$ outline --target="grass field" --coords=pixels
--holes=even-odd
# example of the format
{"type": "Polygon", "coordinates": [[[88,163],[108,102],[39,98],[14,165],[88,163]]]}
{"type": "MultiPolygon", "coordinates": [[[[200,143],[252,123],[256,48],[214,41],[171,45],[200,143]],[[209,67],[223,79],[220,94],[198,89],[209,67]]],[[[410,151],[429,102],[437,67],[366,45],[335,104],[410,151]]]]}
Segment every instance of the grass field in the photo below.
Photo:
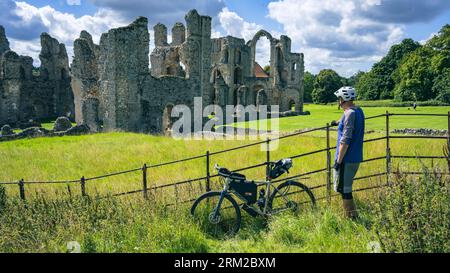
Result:
{"type": "MultiPolygon", "coordinates": [[[[188,215],[189,205],[180,205],[170,209],[160,208],[158,204],[172,202],[176,199],[188,200],[204,191],[204,181],[191,186],[169,187],[164,192],[154,192],[157,203],[143,201],[141,194],[95,201],[80,198],[80,184],[71,184],[70,197],[66,184],[38,185],[26,185],[26,194],[29,204],[27,209],[20,205],[17,185],[4,186],[11,205],[2,212],[0,201],[0,252],[65,252],[67,241],[77,241],[81,243],[83,252],[367,252],[367,244],[376,237],[372,226],[373,218],[369,205],[377,194],[377,190],[354,193],[363,217],[360,222],[345,220],[341,215],[339,199],[335,199],[331,208],[325,208],[321,202],[317,211],[295,217],[288,215],[273,217],[267,221],[245,217],[242,229],[238,236],[227,240],[212,239],[205,235],[188,215]]],[[[233,147],[251,142],[247,140],[176,140],[167,137],[118,132],[90,135],[27,139],[0,143],[1,172],[0,181],[38,181],[76,179],[140,167],[145,163],[149,165],[170,161],[233,147]]],[[[196,160],[148,170],[149,186],[168,184],[178,181],[204,176],[206,171],[205,157],[196,160]]],[[[104,195],[142,188],[142,172],[138,172],[86,182],[88,196],[104,195]]],[[[308,135],[298,136],[281,140],[278,149],[271,152],[271,159],[277,159],[325,148],[326,142],[324,131],[308,135]]],[[[211,167],[215,163],[234,169],[264,162],[266,153],[259,145],[211,157],[211,167]]],[[[281,119],[282,130],[316,127],[340,114],[335,107],[308,105],[311,116],[305,116],[281,119]]],[[[391,140],[392,153],[396,155],[441,155],[445,140],[391,140]]],[[[326,164],[325,152],[295,159],[291,175],[324,168],[326,164]]],[[[447,162],[440,160],[394,160],[393,167],[405,170],[420,170],[424,165],[444,169],[447,162]]],[[[446,128],[446,118],[417,117],[397,128],[427,127],[446,128]]],[[[385,141],[368,142],[363,153],[366,159],[385,155],[385,141]]],[[[385,171],[385,160],[362,164],[358,176],[385,171]]],[[[301,181],[310,187],[325,183],[327,173],[318,173],[301,181]]],[[[385,182],[382,177],[355,182],[355,189],[385,182]]],[[[266,170],[262,167],[243,172],[250,178],[262,179],[266,170]]],[[[440,107],[422,107],[417,110],[444,114],[447,109],[440,107]]],[[[384,129],[384,118],[372,124],[368,123],[368,129],[384,129]]],[[[367,116],[383,113],[385,109],[365,108],[367,116]]],[[[366,139],[382,136],[382,132],[367,134],[366,139]]],[[[324,190],[315,191],[316,199],[325,195],[324,190]]],[[[333,131],[331,143],[335,142],[333,131]]]]}
{"type": "MultiPolygon", "coordinates": [[[[279,123],[280,131],[292,131],[300,129],[319,127],[324,126],[334,120],[338,120],[342,115],[342,110],[338,110],[335,104],[326,105],[306,104],[303,111],[309,111],[311,115],[281,118],[279,123]]],[[[448,125],[447,117],[428,117],[406,116],[394,116],[390,118],[390,129],[417,128],[447,129],[448,125]]],[[[375,107],[363,107],[366,117],[383,114],[387,111],[398,114],[403,113],[422,113],[447,114],[450,110],[450,106],[428,106],[418,107],[416,111],[408,110],[408,107],[375,107]]],[[[366,121],[366,128],[369,130],[385,130],[385,117],[373,119],[366,121]]],[[[258,122],[252,121],[247,123],[238,123],[237,127],[248,127],[254,129],[258,129],[258,122]]],[[[271,127],[269,121],[269,128],[271,127]]]]}
{"type": "MultiPolygon", "coordinates": [[[[82,175],[87,178],[140,167],[145,163],[151,165],[203,154],[208,150],[212,152],[248,143],[248,141],[175,140],[171,138],[129,133],[108,133],[92,135],[28,139],[0,143],[0,156],[3,160],[0,181],[17,181],[22,178],[26,181],[68,180],[79,179],[82,175]]],[[[150,185],[160,185],[205,176],[206,172],[205,157],[195,160],[148,170],[150,185]]],[[[215,163],[232,169],[236,169],[265,162],[266,152],[259,145],[212,156],[210,168],[215,163]]],[[[298,136],[281,140],[278,149],[270,152],[273,160],[305,153],[326,147],[326,140],[324,136],[298,136]]],[[[87,182],[88,193],[115,193],[141,188],[142,172],[131,173],[87,182]]],[[[392,151],[393,155],[441,155],[445,140],[408,140],[391,140],[392,151]]],[[[327,167],[325,153],[320,153],[295,159],[291,175],[307,172],[327,167]]],[[[366,159],[385,155],[385,141],[367,143],[364,151],[366,159]]],[[[360,176],[384,171],[385,163],[382,159],[361,166],[360,176]]],[[[66,184],[56,185],[27,185],[28,194],[32,195],[34,191],[60,189],[66,190],[66,184]]],[[[419,169],[419,161],[413,160],[394,161],[394,166],[398,166],[402,169],[419,169]]],[[[311,176],[305,183],[311,186],[325,183],[325,172],[311,176]]],[[[264,178],[265,168],[261,167],[243,172],[250,178],[259,179],[264,178]]],[[[11,194],[18,194],[17,186],[7,186],[11,194]]],[[[368,134],[366,138],[375,138],[381,134],[368,134]]],[[[444,162],[435,160],[434,165],[444,166],[444,162]]],[[[431,160],[423,160],[427,165],[431,165],[431,160]]],[[[72,190],[76,191],[80,188],[75,185],[72,190]]]]}

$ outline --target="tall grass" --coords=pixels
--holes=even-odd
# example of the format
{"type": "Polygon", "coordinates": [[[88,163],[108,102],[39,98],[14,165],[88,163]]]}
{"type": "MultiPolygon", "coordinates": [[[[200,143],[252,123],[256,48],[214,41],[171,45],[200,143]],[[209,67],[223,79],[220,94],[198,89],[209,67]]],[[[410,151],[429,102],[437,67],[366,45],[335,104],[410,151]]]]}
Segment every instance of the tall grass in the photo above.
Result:
{"type": "Polygon", "coordinates": [[[444,187],[441,180],[437,180],[432,176],[425,176],[419,179],[402,178],[393,186],[379,193],[375,191],[360,193],[355,193],[361,216],[360,221],[353,221],[343,217],[339,198],[334,199],[330,208],[321,202],[316,210],[293,215],[286,213],[271,217],[267,220],[260,218],[251,218],[244,213],[242,229],[236,236],[225,240],[209,237],[189,215],[189,204],[166,207],[162,205],[158,199],[146,199],[134,196],[115,198],[80,197],[61,194],[58,199],[48,198],[44,192],[28,203],[16,197],[7,198],[0,212],[0,252],[69,252],[67,244],[73,241],[80,242],[82,252],[155,252],[159,253],[180,252],[370,252],[370,242],[379,241],[386,252],[449,252],[449,198],[448,185],[444,187]]]}
{"type": "Polygon", "coordinates": [[[374,220],[375,229],[378,238],[384,251],[389,252],[428,252],[432,253],[439,252],[450,252],[450,181],[447,177],[443,177],[425,168],[424,169],[426,175],[414,178],[399,174],[390,186],[384,189],[379,195],[379,199],[374,204],[375,215],[374,220]]]}
{"type": "MultiPolygon", "coordinates": [[[[212,152],[250,143],[243,140],[227,141],[193,140],[189,141],[175,140],[171,138],[128,133],[108,133],[94,135],[52,138],[29,139],[0,143],[0,152],[1,164],[0,181],[17,181],[23,177],[26,181],[38,181],[78,179],[82,176],[91,177],[123,170],[138,168],[145,163],[150,165],[202,154],[208,150],[212,152]]],[[[148,187],[173,183],[179,181],[206,176],[206,162],[204,157],[195,160],[148,170],[148,187]]],[[[130,174],[125,174],[87,182],[86,189],[89,195],[116,193],[142,188],[142,172],[138,171],[130,174]]],[[[325,131],[312,136],[298,136],[281,140],[278,149],[271,152],[271,159],[274,160],[326,148],[325,131]]],[[[211,156],[210,169],[216,163],[231,169],[237,169],[265,162],[266,154],[259,145],[244,149],[211,156]]],[[[442,142],[435,140],[410,140],[396,139],[391,141],[392,153],[396,155],[437,155],[441,150],[442,142]]],[[[326,167],[326,153],[324,152],[294,159],[290,175],[294,175],[324,168],[326,167]]],[[[26,198],[31,199],[42,190],[49,196],[57,197],[59,193],[69,191],[66,184],[37,185],[25,184],[26,198]]],[[[385,141],[366,143],[364,150],[364,158],[378,157],[385,155],[385,141]]],[[[379,160],[362,164],[357,175],[362,176],[385,171],[385,161],[379,160]]],[[[326,183],[326,172],[310,175],[307,180],[301,181],[310,187],[326,183]]],[[[195,193],[205,188],[204,181],[178,187],[178,194],[190,190],[195,193]]],[[[264,179],[265,168],[261,167],[242,172],[251,179],[264,179]]],[[[401,168],[411,170],[420,170],[420,166],[415,159],[395,161],[401,163],[401,168]]],[[[9,185],[5,187],[9,196],[18,196],[18,185],[9,185]]],[[[374,179],[357,182],[356,187],[371,186],[378,181],[374,179]]],[[[73,195],[80,195],[80,183],[69,185],[73,195]]],[[[159,193],[174,199],[175,188],[167,188],[164,193],[159,193]]],[[[433,165],[443,167],[445,162],[438,160],[433,165]]],[[[379,134],[368,134],[366,138],[379,137],[379,134]]],[[[331,143],[336,142],[333,137],[331,143]]]]}
{"type": "MultiPolygon", "coordinates": [[[[335,252],[366,252],[368,243],[379,238],[387,252],[398,251],[437,251],[448,252],[448,221],[448,194],[437,195],[437,190],[430,191],[411,177],[404,178],[404,185],[415,184],[415,188],[398,192],[401,187],[389,189],[377,201],[375,191],[367,191],[355,193],[362,209],[362,222],[353,222],[341,217],[340,204],[337,199],[332,208],[322,208],[299,216],[281,215],[267,221],[245,217],[241,231],[237,237],[226,241],[209,238],[189,216],[189,203],[185,205],[175,202],[175,206],[163,207],[165,203],[193,198],[205,190],[204,181],[177,187],[169,187],[164,191],[151,191],[151,200],[145,200],[139,195],[100,199],[96,197],[128,190],[136,190],[142,188],[142,172],[87,182],[88,197],[80,197],[79,184],[71,184],[70,195],[66,185],[26,185],[27,203],[19,201],[17,185],[0,187],[0,252],[67,252],[67,242],[79,241],[83,252],[335,252]],[[405,207],[413,201],[414,206],[411,215],[398,208],[398,203],[405,207]],[[430,220],[419,211],[422,206],[434,219],[430,220]],[[399,247],[398,242],[408,242],[408,247],[399,247]],[[378,207],[366,206],[379,201],[378,207]]],[[[197,155],[207,150],[216,151],[248,143],[250,141],[176,141],[170,138],[126,133],[109,133],[74,137],[44,138],[0,143],[0,155],[2,166],[0,181],[16,181],[21,178],[30,181],[54,180],[78,178],[82,175],[89,177],[111,172],[139,167],[144,163],[154,164],[197,155]]],[[[149,186],[160,185],[205,175],[205,160],[203,158],[185,163],[148,170],[149,186]]],[[[326,141],[324,132],[318,132],[312,136],[302,136],[281,140],[278,150],[271,152],[271,158],[275,159],[313,151],[325,147],[326,141]]],[[[257,146],[214,156],[210,161],[234,169],[265,162],[265,152],[257,146]]],[[[392,153],[398,155],[438,155],[442,146],[441,142],[430,140],[398,140],[391,141],[392,153]]],[[[291,175],[326,168],[325,152],[295,159],[291,175]]],[[[385,155],[385,141],[367,143],[363,152],[366,159],[385,155]]],[[[357,176],[385,171],[385,160],[362,164],[357,176]]],[[[421,170],[422,164],[413,159],[393,161],[400,170],[414,171],[421,170]]],[[[304,182],[308,187],[326,183],[326,172],[309,176],[304,182]]],[[[383,183],[379,178],[355,182],[355,189],[383,183]]],[[[264,167],[243,172],[251,179],[264,178],[264,167]]],[[[446,168],[446,161],[425,162],[435,168],[446,168]]],[[[315,192],[316,198],[323,197],[325,192],[321,189],[315,192]]],[[[366,138],[380,136],[376,132],[366,138]]],[[[216,188],[220,185],[213,181],[216,188]]]]}
{"type": "Polygon", "coordinates": [[[43,196],[25,205],[23,202],[14,198],[8,201],[8,205],[0,216],[0,252],[68,252],[67,243],[74,241],[81,243],[81,252],[202,252],[367,252],[366,244],[373,238],[374,234],[362,224],[346,220],[333,210],[325,209],[295,216],[287,214],[271,218],[267,221],[260,218],[254,219],[245,215],[241,232],[235,237],[225,240],[208,237],[193,220],[190,216],[188,206],[166,208],[142,199],[124,199],[110,198],[99,200],[88,198],[72,198],[65,196],[57,200],[48,200],[43,196]]]}

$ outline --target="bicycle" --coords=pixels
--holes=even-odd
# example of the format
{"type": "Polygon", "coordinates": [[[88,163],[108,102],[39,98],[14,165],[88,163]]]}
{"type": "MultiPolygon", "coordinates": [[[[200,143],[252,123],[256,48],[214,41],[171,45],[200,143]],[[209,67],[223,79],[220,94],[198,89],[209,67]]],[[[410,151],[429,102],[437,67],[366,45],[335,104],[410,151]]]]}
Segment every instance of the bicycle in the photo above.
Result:
{"type": "Polygon", "coordinates": [[[224,236],[231,236],[235,234],[239,231],[241,224],[241,208],[253,217],[261,216],[266,217],[286,211],[290,211],[297,213],[314,208],[315,204],[315,198],[312,192],[306,185],[294,180],[288,180],[277,187],[274,186],[272,180],[288,172],[292,165],[292,161],[289,157],[275,162],[269,162],[269,171],[265,181],[247,180],[245,176],[239,173],[232,172],[225,168],[215,164],[214,168],[218,171],[218,174],[224,186],[222,191],[210,191],[199,196],[194,202],[191,209],[191,214],[203,227],[206,231],[215,237],[224,236]],[[257,198],[257,192],[258,186],[262,186],[259,193],[259,198],[257,198]],[[234,196],[243,203],[239,205],[233,196],[234,196]]]}

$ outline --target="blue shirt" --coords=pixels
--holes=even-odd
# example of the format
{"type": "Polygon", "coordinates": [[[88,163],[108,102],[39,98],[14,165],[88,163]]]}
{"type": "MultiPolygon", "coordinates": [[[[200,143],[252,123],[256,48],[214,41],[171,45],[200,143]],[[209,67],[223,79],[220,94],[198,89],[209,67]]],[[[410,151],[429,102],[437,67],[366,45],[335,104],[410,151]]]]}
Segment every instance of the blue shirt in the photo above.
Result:
{"type": "Polygon", "coordinates": [[[339,154],[339,147],[341,143],[344,144],[344,143],[349,145],[348,149],[343,159],[342,163],[360,163],[363,159],[363,147],[365,124],[365,119],[363,110],[361,108],[354,106],[354,107],[347,109],[342,116],[339,122],[338,128],[337,147],[335,157],[335,161],[337,161],[339,154]]]}

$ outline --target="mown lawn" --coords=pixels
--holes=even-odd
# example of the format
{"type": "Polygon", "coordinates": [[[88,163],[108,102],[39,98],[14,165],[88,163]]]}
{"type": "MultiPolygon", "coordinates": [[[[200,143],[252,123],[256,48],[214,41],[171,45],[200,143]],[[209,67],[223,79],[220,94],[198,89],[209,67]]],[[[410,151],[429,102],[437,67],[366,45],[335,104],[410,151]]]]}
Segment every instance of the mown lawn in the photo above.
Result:
{"type": "MultiPolygon", "coordinates": [[[[323,105],[309,104],[304,105],[304,111],[309,111],[311,115],[288,117],[279,119],[279,127],[280,131],[292,131],[307,128],[311,128],[324,126],[332,121],[340,118],[342,114],[342,110],[338,110],[336,104],[323,105]]],[[[448,117],[412,116],[392,116],[390,119],[390,129],[417,128],[447,129],[448,125],[448,117]]],[[[419,106],[416,111],[409,107],[363,107],[366,117],[374,116],[384,114],[388,111],[395,114],[406,113],[419,113],[446,114],[450,111],[450,106],[419,106]]],[[[384,117],[373,119],[366,121],[366,128],[369,130],[385,130],[386,118],[384,117]]],[[[238,127],[249,127],[253,129],[258,129],[258,122],[252,121],[247,123],[237,123],[238,127]]],[[[269,120],[269,128],[271,128],[271,124],[269,120]]]]}

